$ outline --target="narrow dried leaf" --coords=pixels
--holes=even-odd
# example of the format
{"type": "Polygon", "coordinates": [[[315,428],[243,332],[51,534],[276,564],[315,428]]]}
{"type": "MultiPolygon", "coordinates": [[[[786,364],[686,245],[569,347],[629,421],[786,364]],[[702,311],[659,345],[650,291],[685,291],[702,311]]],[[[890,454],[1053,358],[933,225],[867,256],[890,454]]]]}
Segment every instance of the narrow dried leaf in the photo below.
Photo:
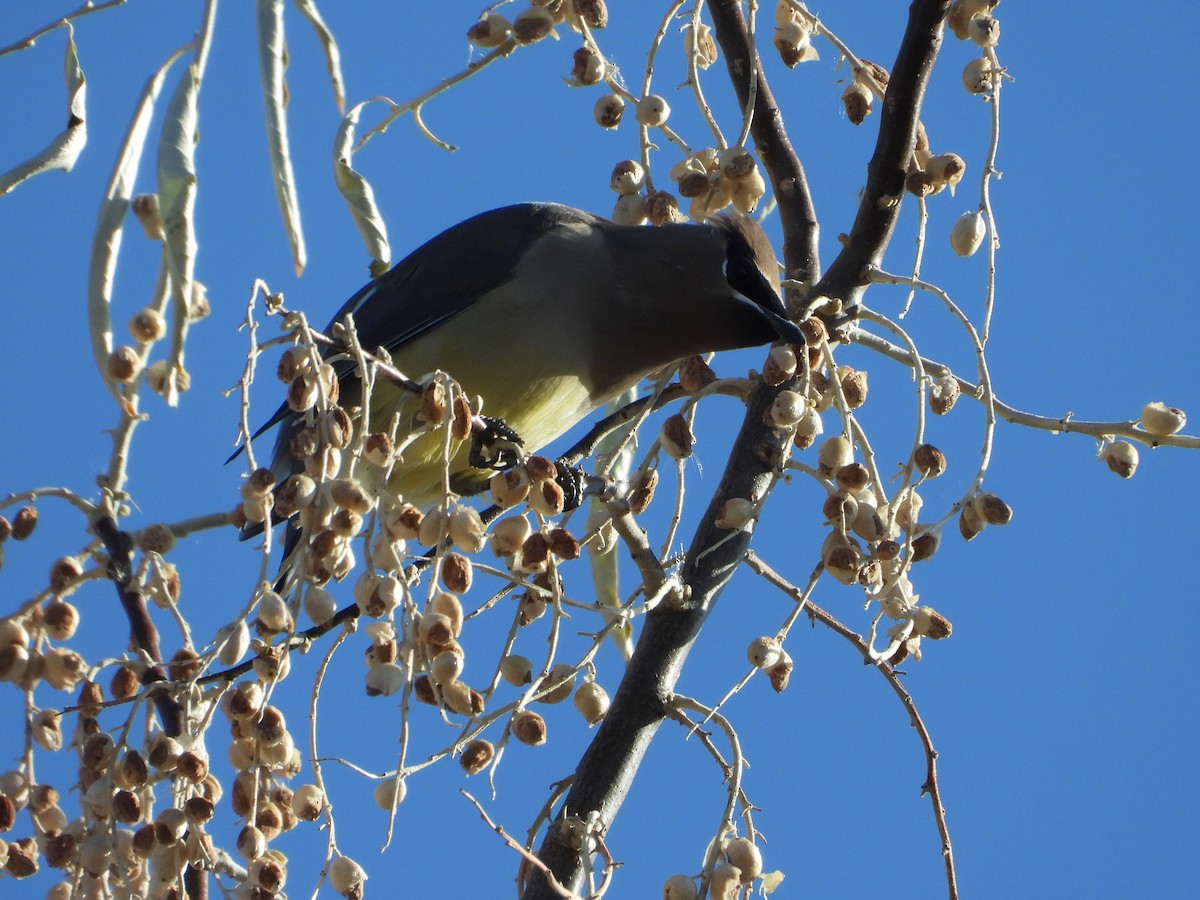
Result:
{"type": "Polygon", "coordinates": [[[43,172],[58,169],[64,171],[70,171],[86,143],[87,132],[85,118],[86,80],[79,64],[72,26],[67,22],[66,26],[68,35],[64,63],[64,70],[68,99],[68,120],[65,130],[57,135],[44,150],[0,176],[0,196],[6,194],[23,181],[43,172]]]}
{"type": "Polygon", "coordinates": [[[325,54],[327,71],[331,82],[339,114],[345,114],[345,88],[340,62],[340,53],[333,35],[318,11],[314,0],[293,0],[298,10],[309,21],[315,32],[325,54]]]}
{"type": "Polygon", "coordinates": [[[285,74],[287,54],[283,20],[283,0],[258,0],[256,17],[260,71],[266,115],[269,153],[277,200],[280,207],[292,252],[297,277],[302,273],[306,263],[306,251],[299,210],[294,173],[290,156],[286,111],[287,93],[285,74]]]}
{"type": "Polygon", "coordinates": [[[371,187],[365,178],[352,167],[352,158],[355,132],[364,103],[360,103],[352,108],[344,117],[334,142],[334,171],[336,184],[347,204],[351,217],[363,237],[372,260],[370,268],[373,275],[377,276],[390,268],[390,248],[387,237],[386,226],[376,205],[371,187]]]}
{"type": "Polygon", "coordinates": [[[165,238],[164,251],[167,268],[171,276],[172,306],[172,341],[167,380],[163,394],[169,405],[177,405],[183,361],[183,349],[188,325],[196,246],[194,223],[194,208],[196,189],[194,150],[197,139],[197,104],[200,85],[200,76],[195,61],[186,71],[177,86],[166,111],[158,147],[158,191],[165,238]]]}
{"type": "MultiPolygon", "coordinates": [[[[182,48],[173,53],[146,83],[127,131],[100,207],[89,266],[88,299],[89,326],[94,357],[99,371],[105,377],[107,360],[112,350],[112,326],[110,309],[116,263],[123,235],[124,222],[131,198],[155,105],[167,71],[183,52],[182,48]]],[[[112,392],[117,396],[117,387],[106,379],[112,392]]]]}
{"type": "MultiPolygon", "coordinates": [[[[587,545],[589,563],[597,601],[605,607],[618,610],[622,604],[619,588],[619,554],[615,545],[602,549],[593,541],[587,545]]],[[[620,483],[629,479],[635,452],[634,441],[625,439],[625,433],[618,428],[605,436],[597,448],[597,457],[606,473],[620,483]]],[[[621,621],[608,635],[628,663],[633,651],[632,626],[628,621],[621,621]]],[[[637,391],[635,387],[614,399],[606,408],[606,413],[614,412],[636,399],[637,391]]],[[[589,523],[607,520],[607,510],[604,503],[596,498],[591,498],[589,523]]]]}

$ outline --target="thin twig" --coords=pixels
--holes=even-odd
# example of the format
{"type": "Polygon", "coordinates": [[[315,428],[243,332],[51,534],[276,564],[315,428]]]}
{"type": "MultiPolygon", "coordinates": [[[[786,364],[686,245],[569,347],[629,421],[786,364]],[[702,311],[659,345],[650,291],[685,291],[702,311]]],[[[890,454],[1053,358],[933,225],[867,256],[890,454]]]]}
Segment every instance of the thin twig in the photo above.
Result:
{"type": "Polygon", "coordinates": [[[740,3],[735,0],[707,0],[714,27],[741,109],[746,110],[750,102],[752,80],[754,85],[753,116],[751,131],[757,153],[770,180],[774,196],[778,204],[783,235],[783,261],[786,277],[806,285],[815,283],[820,273],[817,218],[804,169],[788,135],[781,110],[775,100],[750,36],[740,3]]]}
{"type": "Polygon", "coordinates": [[[527,863],[540,871],[557,895],[570,900],[583,900],[583,898],[564,887],[557,881],[551,871],[535,854],[524,847],[507,833],[503,826],[497,824],[492,820],[479,802],[465,790],[460,789],[460,793],[476,808],[484,822],[504,840],[507,845],[518,853],[527,863]]]}
{"type": "MultiPolygon", "coordinates": [[[[1200,436],[1184,434],[1166,435],[1153,435],[1140,428],[1138,420],[1106,421],[1092,421],[1076,420],[1072,411],[1060,417],[1044,416],[1019,410],[993,397],[992,401],[998,417],[1007,422],[1057,433],[1080,433],[1101,439],[1119,437],[1151,447],[1166,446],[1188,449],[1200,449],[1200,436]]],[[[853,342],[909,366],[914,363],[909,352],[879,336],[860,330],[851,334],[853,342]]],[[[958,384],[963,395],[979,401],[982,396],[978,385],[958,375],[947,365],[922,355],[919,362],[930,374],[953,377],[958,384]]]]}
{"type": "Polygon", "coordinates": [[[382,121],[364,133],[354,146],[354,152],[358,152],[375,134],[384,132],[390,124],[406,112],[413,111],[419,129],[439,146],[450,151],[457,149],[436,138],[424,126],[419,117],[420,110],[427,101],[474,75],[496,60],[509,55],[516,49],[517,43],[511,38],[486,54],[480,59],[472,62],[463,70],[443,80],[426,91],[403,104],[398,104],[385,97],[370,98],[389,104],[390,110],[382,121]]]}
{"type": "Polygon", "coordinates": [[[875,149],[868,167],[868,178],[848,240],[818,284],[814,286],[806,303],[807,312],[820,306],[829,298],[841,299],[848,308],[856,305],[869,281],[863,275],[868,267],[879,265],[892,236],[904,194],[907,168],[913,150],[917,126],[929,76],[943,41],[944,23],[950,0],[916,0],[911,6],[906,31],[894,64],[881,108],[879,130],[875,149]]]}
{"type": "MultiPolygon", "coordinates": [[[[867,663],[880,672],[903,703],[922,743],[927,763],[926,779],[921,788],[922,795],[929,794],[937,828],[942,842],[942,852],[945,862],[949,900],[957,900],[958,895],[952,846],[937,778],[937,764],[938,754],[912,697],[903,686],[896,672],[887,662],[874,656],[868,643],[858,634],[808,598],[804,612],[812,619],[820,622],[852,643],[867,663]]],[[[747,566],[799,602],[806,592],[777,573],[752,551],[748,551],[745,558],[747,566]]]]}
{"type": "Polygon", "coordinates": [[[321,687],[324,682],[328,667],[335,653],[349,634],[353,632],[353,626],[348,622],[333,641],[322,658],[314,678],[313,687],[310,697],[308,721],[310,762],[313,770],[313,782],[320,791],[323,799],[321,811],[326,819],[327,832],[325,863],[314,887],[312,897],[315,899],[326,876],[330,862],[337,854],[333,808],[323,776],[322,763],[317,751],[317,719],[318,701],[321,687]]]}
{"type": "Polygon", "coordinates": [[[985,312],[982,330],[982,343],[986,345],[990,332],[990,327],[994,306],[996,279],[996,250],[1001,246],[990,196],[990,182],[993,177],[999,178],[1000,174],[995,165],[999,142],[1000,126],[1000,101],[1001,83],[1005,79],[994,48],[987,48],[986,56],[994,72],[991,79],[992,90],[988,98],[991,109],[991,129],[988,149],[981,173],[980,205],[986,221],[988,246],[985,312]]]}
{"type": "Polygon", "coordinates": [[[93,13],[124,4],[128,0],[107,0],[98,4],[91,0],[87,0],[77,9],[68,13],[31,33],[25,37],[5,47],[0,48],[0,56],[34,47],[37,40],[54,30],[74,20],[93,13]]]}

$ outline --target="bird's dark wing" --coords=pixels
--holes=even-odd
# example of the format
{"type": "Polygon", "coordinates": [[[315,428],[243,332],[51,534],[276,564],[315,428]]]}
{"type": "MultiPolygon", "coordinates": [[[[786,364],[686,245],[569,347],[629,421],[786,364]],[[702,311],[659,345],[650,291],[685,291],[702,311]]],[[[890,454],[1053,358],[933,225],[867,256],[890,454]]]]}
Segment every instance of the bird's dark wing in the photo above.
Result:
{"type": "Polygon", "coordinates": [[[564,224],[594,224],[599,220],[589,214],[558,204],[530,203],[501,208],[477,215],[451,228],[429,241],[348,300],[334,317],[335,323],[348,313],[353,314],[360,343],[368,352],[382,346],[390,352],[434,329],[508,281],[523,254],[543,236],[564,224]]]}
{"type": "MultiPolygon", "coordinates": [[[[335,314],[326,330],[349,314],[354,316],[359,343],[370,353],[381,347],[390,352],[434,329],[508,281],[521,257],[542,236],[565,224],[593,225],[604,220],[571,207],[550,203],[523,203],[481,213],[440,233],[351,297],[335,314]]],[[[252,437],[256,438],[293,414],[284,404],[252,437]]],[[[344,360],[335,367],[339,378],[353,370],[353,360],[344,360]]],[[[416,378],[425,373],[405,373],[416,378]]]]}

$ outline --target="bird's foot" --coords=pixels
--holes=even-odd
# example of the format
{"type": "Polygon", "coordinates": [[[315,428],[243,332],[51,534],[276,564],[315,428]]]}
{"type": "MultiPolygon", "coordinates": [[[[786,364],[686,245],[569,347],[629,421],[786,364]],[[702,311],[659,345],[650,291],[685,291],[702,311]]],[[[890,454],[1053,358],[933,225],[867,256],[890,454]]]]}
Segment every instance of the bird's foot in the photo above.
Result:
{"type": "Polygon", "coordinates": [[[473,430],[469,461],[474,468],[502,471],[520,463],[523,458],[523,442],[518,433],[500,418],[477,417],[484,425],[473,430]]]}
{"type": "Polygon", "coordinates": [[[592,475],[584,471],[582,467],[570,465],[561,459],[556,462],[557,474],[555,479],[564,492],[564,511],[569,511],[578,507],[585,497],[594,496],[607,500],[615,491],[615,483],[612,478],[592,475]]]}

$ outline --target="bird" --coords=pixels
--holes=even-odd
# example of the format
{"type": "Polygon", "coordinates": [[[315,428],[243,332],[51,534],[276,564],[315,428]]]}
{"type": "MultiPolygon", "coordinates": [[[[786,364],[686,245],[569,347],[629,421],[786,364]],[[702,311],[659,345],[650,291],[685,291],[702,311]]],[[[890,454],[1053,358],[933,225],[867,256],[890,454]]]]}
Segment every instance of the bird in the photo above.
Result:
{"type": "MultiPolygon", "coordinates": [[[[330,326],[352,315],[360,345],[369,352],[381,347],[401,372],[413,379],[439,369],[451,375],[469,397],[482,397],[482,414],[507,424],[530,454],[546,447],[584,418],[655,371],[692,355],[783,341],[800,344],[805,340],[780,300],[779,266],[769,241],[757,222],[736,214],[719,214],[700,224],[624,225],[564,205],[538,202],[513,205],[478,214],[436,236],[352,296],[334,316],[330,326]]],[[[405,448],[388,481],[388,490],[419,507],[432,505],[442,496],[443,438],[430,433],[405,448]]],[[[401,435],[418,424],[419,399],[381,378],[370,396],[370,421],[379,429],[399,414],[401,435]]],[[[280,482],[305,467],[291,455],[291,438],[307,419],[284,405],[255,435],[279,425],[271,468],[280,482]]],[[[466,440],[450,451],[451,484],[459,494],[482,489],[494,471],[474,465],[466,440]]],[[[343,359],[335,364],[343,408],[350,409],[360,395],[356,362],[343,359]]]]}

